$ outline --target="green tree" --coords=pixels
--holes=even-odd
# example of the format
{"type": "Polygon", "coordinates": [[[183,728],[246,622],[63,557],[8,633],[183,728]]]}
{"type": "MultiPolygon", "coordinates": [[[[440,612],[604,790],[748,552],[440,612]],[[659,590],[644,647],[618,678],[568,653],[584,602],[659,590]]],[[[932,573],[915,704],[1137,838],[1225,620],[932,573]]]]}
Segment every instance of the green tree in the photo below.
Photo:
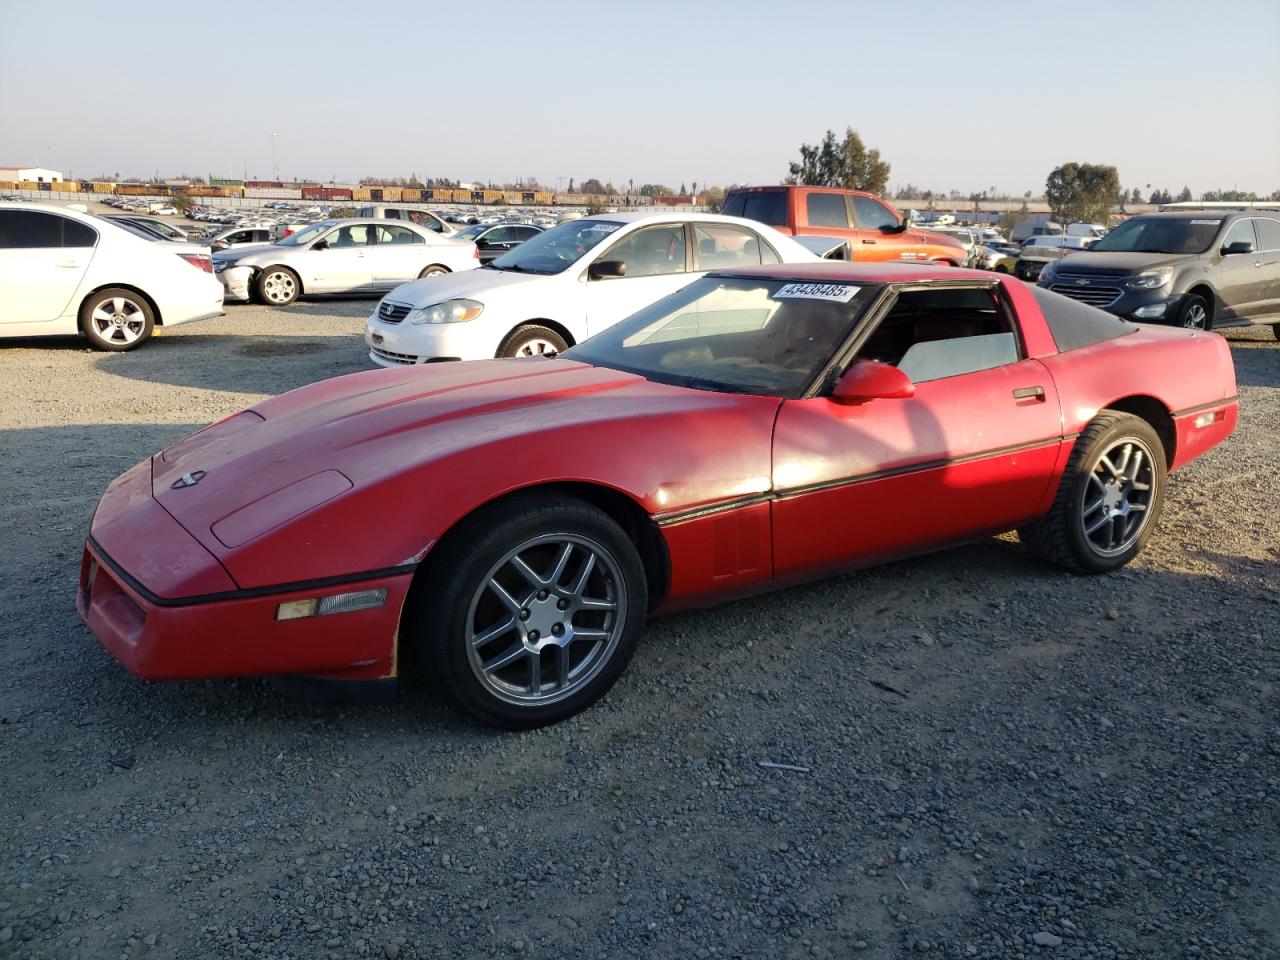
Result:
{"type": "Polygon", "coordinates": [[[711,213],[720,213],[723,209],[725,197],[725,189],[715,186],[704,186],[702,195],[704,199],[707,211],[711,213]]]}
{"type": "Polygon", "coordinates": [[[847,128],[843,140],[837,140],[834,131],[829,130],[818,145],[801,144],[800,149],[800,161],[789,163],[789,172],[785,182],[789,183],[863,190],[878,194],[884,193],[889,180],[890,164],[882,159],[878,149],[867,149],[858,134],[851,128],[847,128]]]}
{"type": "Polygon", "coordinates": [[[1142,196],[1139,188],[1135,187],[1131,190],[1130,203],[1139,204],[1142,202],[1142,196]]]}
{"type": "Polygon", "coordinates": [[[1065,223],[1078,222],[1105,222],[1120,191],[1118,171],[1114,166],[1075,163],[1071,162],[1055,168],[1046,179],[1046,199],[1055,218],[1065,223]]]}
{"type": "Polygon", "coordinates": [[[579,192],[590,195],[606,195],[606,188],[604,184],[596,178],[591,178],[581,184],[579,192]]]}
{"type": "Polygon", "coordinates": [[[686,184],[682,182],[676,195],[682,197],[687,195],[686,184]]]}
{"type": "Polygon", "coordinates": [[[640,196],[653,197],[663,197],[672,195],[671,189],[662,184],[643,184],[639,191],[640,196]]]}
{"type": "Polygon", "coordinates": [[[1258,199],[1255,193],[1233,189],[1229,190],[1206,191],[1203,196],[1204,201],[1231,202],[1252,202],[1258,199]]]}
{"type": "Polygon", "coordinates": [[[192,198],[184,193],[178,193],[172,197],[172,205],[180,212],[184,213],[195,205],[192,198]]]}
{"type": "Polygon", "coordinates": [[[1191,191],[1188,186],[1184,186],[1177,198],[1179,202],[1187,202],[1193,200],[1193,196],[1191,191]]]}

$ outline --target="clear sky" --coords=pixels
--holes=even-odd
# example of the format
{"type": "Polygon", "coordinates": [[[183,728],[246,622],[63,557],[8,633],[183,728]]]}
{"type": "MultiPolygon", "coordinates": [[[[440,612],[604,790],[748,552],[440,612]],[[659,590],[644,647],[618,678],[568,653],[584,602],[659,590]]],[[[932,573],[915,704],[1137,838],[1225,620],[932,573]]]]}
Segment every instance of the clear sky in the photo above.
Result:
{"type": "Polygon", "coordinates": [[[272,178],[272,133],[281,177],[442,176],[463,180],[535,177],[552,186],[585,180],[715,184],[778,182],[801,144],[851,125],[892,164],[891,184],[937,190],[1041,192],[1049,169],[1065,160],[1115,164],[1126,188],[1280,190],[1280,0],[1039,0],[967,2],[667,2],[426,2],[422,0],[179,3],[0,0],[0,163],[50,166],[78,177],[191,173],[272,178]]]}

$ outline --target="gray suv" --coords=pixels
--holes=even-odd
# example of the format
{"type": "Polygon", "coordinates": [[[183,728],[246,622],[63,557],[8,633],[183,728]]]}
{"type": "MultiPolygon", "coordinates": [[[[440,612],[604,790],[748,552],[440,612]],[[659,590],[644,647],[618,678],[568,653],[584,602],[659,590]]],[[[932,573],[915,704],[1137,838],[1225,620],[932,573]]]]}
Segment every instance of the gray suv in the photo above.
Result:
{"type": "Polygon", "coordinates": [[[1267,323],[1280,340],[1280,207],[1224,209],[1207,208],[1139,215],[1122,223],[1087,249],[1046,265],[1038,277],[1040,286],[1135,321],[1168,323],[1199,329],[1267,323]]]}

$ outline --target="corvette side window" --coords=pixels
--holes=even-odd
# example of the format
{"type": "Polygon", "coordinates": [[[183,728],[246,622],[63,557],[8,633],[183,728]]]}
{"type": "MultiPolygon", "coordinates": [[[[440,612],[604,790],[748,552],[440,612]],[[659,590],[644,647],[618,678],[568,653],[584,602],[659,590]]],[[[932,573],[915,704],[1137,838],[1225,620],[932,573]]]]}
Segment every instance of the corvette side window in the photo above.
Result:
{"type": "Polygon", "coordinates": [[[915,382],[925,382],[1010,364],[1021,359],[1015,330],[1010,312],[990,288],[952,288],[900,292],[891,312],[883,319],[859,352],[858,358],[896,365],[915,382]]]}

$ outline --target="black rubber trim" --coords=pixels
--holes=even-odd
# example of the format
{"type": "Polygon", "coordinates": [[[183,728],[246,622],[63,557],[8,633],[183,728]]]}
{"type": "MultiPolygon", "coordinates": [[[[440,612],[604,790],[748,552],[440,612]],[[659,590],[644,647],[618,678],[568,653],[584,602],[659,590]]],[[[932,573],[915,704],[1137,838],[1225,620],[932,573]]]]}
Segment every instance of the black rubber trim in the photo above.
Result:
{"type": "Polygon", "coordinates": [[[333,586],[411,573],[416,570],[416,564],[407,564],[352,574],[272,585],[178,598],[164,598],[151,591],[125,570],[90,536],[88,542],[97,558],[120,580],[151,604],[160,607],[181,607],[223,601],[252,598],[333,586]]]}
{"type": "Polygon", "coordinates": [[[993,457],[1055,445],[1075,440],[1078,434],[1061,437],[1054,437],[996,448],[960,457],[944,458],[849,477],[839,478],[743,497],[739,497],[668,514],[654,515],[653,519],[660,526],[668,526],[761,503],[787,499],[815,492],[859,484],[993,457]]]}
{"type": "Polygon", "coordinates": [[[1238,394],[1233,396],[1205,403],[1171,412],[1171,417],[1177,418],[1226,406],[1239,401],[1238,394]]]}

